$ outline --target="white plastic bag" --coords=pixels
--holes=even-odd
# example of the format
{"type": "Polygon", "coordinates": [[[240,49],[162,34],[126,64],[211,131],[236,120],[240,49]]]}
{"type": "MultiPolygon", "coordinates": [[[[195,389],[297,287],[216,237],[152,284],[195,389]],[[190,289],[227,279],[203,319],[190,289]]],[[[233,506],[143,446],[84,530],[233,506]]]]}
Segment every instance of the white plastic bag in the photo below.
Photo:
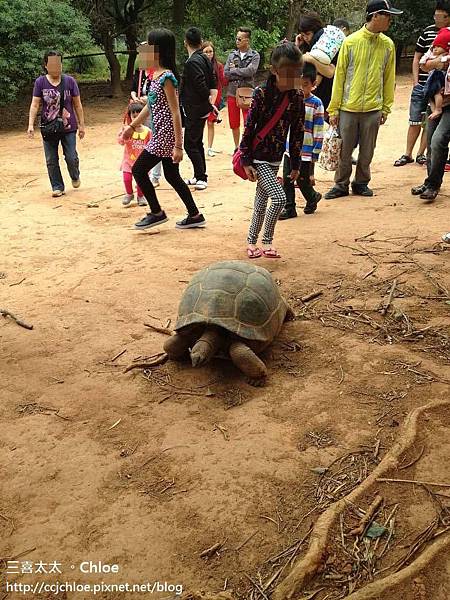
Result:
{"type": "Polygon", "coordinates": [[[342,144],[342,140],[339,136],[338,130],[334,127],[329,127],[329,129],[325,132],[323,142],[321,154],[320,154],[318,163],[320,167],[328,171],[336,171],[339,164],[342,144]]]}

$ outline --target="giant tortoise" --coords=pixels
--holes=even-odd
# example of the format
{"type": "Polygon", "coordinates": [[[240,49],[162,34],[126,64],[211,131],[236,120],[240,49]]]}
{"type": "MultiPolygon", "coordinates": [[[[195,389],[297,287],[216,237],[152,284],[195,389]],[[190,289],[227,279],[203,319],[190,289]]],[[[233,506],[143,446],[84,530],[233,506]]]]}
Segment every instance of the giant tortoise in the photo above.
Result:
{"type": "Polygon", "coordinates": [[[219,351],[228,353],[233,363],[247,376],[248,382],[254,385],[263,385],[267,376],[266,366],[258,356],[273,340],[279,333],[285,320],[294,316],[292,311],[282,296],[270,273],[264,268],[242,261],[225,261],[212,264],[195,274],[184,292],[180,302],[174,335],[167,339],[164,345],[164,349],[170,359],[179,359],[189,351],[193,367],[205,364],[219,351]]]}

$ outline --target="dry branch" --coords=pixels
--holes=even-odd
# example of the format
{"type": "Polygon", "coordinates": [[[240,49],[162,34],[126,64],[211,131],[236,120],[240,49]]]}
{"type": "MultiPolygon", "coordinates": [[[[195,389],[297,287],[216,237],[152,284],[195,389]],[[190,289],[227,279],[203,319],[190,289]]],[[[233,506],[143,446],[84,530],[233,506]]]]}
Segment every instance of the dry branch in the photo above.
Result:
{"type": "Polygon", "coordinates": [[[161,333],[165,335],[171,336],[173,332],[171,329],[164,327],[159,327],[148,323],[144,323],[144,327],[145,326],[155,331],[156,332],[161,333]]]}
{"type": "Polygon", "coordinates": [[[165,353],[159,353],[153,360],[146,362],[139,362],[130,364],[124,371],[124,374],[134,369],[144,369],[149,368],[163,364],[168,360],[168,355],[165,353]]]}
{"type": "Polygon", "coordinates": [[[395,291],[397,284],[397,279],[394,279],[394,280],[391,287],[387,303],[385,307],[383,309],[381,314],[386,315],[389,308],[393,299],[395,291]]]}
{"type": "MultiPolygon", "coordinates": [[[[309,548],[305,555],[296,563],[290,573],[274,590],[273,600],[291,600],[298,597],[305,586],[310,582],[324,562],[329,533],[339,515],[347,508],[349,504],[354,504],[383,475],[387,472],[398,467],[401,456],[413,443],[416,438],[419,418],[423,412],[450,405],[450,400],[443,400],[430,403],[414,410],[407,416],[399,434],[399,438],[372,473],[356,488],[347,495],[330,506],[317,520],[312,532],[309,548]]],[[[364,597],[357,597],[353,600],[360,600],[364,597]]]]}
{"type": "Polygon", "coordinates": [[[323,291],[314,291],[302,297],[301,300],[304,303],[308,302],[314,299],[323,295],[323,291]]]}
{"type": "Polygon", "coordinates": [[[199,556],[202,558],[211,558],[215,554],[222,548],[225,543],[226,539],[222,542],[218,542],[209,548],[202,551],[199,556]]]}
{"type": "Polygon", "coordinates": [[[33,325],[28,324],[21,320],[8,310],[6,309],[1,309],[0,307],[0,314],[4,316],[4,317],[8,316],[14,320],[18,325],[29,330],[33,330],[33,325]]]}
{"type": "Polygon", "coordinates": [[[358,536],[363,534],[369,524],[374,517],[377,511],[382,504],[383,498],[379,495],[377,495],[372,503],[369,507],[365,514],[362,518],[359,525],[349,533],[352,535],[358,536]]]}

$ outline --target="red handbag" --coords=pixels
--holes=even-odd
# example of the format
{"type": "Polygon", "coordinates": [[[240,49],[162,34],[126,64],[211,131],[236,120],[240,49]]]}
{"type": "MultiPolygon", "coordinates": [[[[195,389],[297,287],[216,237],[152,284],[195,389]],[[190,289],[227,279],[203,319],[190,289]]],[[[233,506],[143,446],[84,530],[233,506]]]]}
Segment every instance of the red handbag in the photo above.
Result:
{"type": "MultiPolygon", "coordinates": [[[[254,151],[258,145],[259,145],[275,126],[281,118],[289,103],[288,95],[286,94],[274,115],[266,125],[255,137],[252,144],[252,150],[254,151]]],[[[248,178],[242,163],[242,153],[239,147],[234,154],[232,160],[232,164],[234,173],[246,181],[248,178]]]]}

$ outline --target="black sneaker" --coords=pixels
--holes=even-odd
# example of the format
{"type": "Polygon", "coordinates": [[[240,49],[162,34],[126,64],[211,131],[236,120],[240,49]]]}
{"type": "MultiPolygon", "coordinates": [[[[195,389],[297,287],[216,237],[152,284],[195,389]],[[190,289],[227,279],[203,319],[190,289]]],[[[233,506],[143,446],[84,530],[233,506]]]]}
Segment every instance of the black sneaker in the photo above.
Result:
{"type": "Polygon", "coordinates": [[[290,208],[288,209],[283,209],[279,216],[279,220],[285,220],[297,217],[297,213],[295,209],[296,208],[290,208]]]}
{"type": "Polygon", "coordinates": [[[317,192],[314,200],[310,202],[307,202],[306,205],[303,210],[304,214],[312,214],[316,211],[318,203],[321,200],[322,196],[321,194],[317,192]]]}
{"type": "Polygon", "coordinates": [[[349,191],[334,186],[325,194],[324,199],[334,199],[347,196],[349,195],[349,191]]]}
{"type": "Polygon", "coordinates": [[[372,197],[374,194],[372,190],[365,184],[352,184],[352,194],[367,197],[372,197]]]}
{"type": "Polygon", "coordinates": [[[152,213],[147,213],[147,215],[137,223],[134,226],[135,229],[140,230],[145,230],[164,223],[168,221],[168,217],[164,211],[160,215],[156,215],[152,213]]]}
{"type": "Polygon", "coordinates": [[[411,189],[411,194],[415,196],[419,196],[427,190],[427,186],[423,184],[422,185],[416,186],[411,189]]]}
{"type": "Polygon", "coordinates": [[[420,194],[420,198],[425,200],[430,203],[434,201],[436,198],[440,190],[436,190],[428,187],[420,194]]]}
{"type": "Polygon", "coordinates": [[[180,221],[176,222],[176,228],[181,229],[197,228],[201,228],[206,225],[206,221],[203,215],[201,213],[195,217],[188,216],[184,219],[180,221]]]}

